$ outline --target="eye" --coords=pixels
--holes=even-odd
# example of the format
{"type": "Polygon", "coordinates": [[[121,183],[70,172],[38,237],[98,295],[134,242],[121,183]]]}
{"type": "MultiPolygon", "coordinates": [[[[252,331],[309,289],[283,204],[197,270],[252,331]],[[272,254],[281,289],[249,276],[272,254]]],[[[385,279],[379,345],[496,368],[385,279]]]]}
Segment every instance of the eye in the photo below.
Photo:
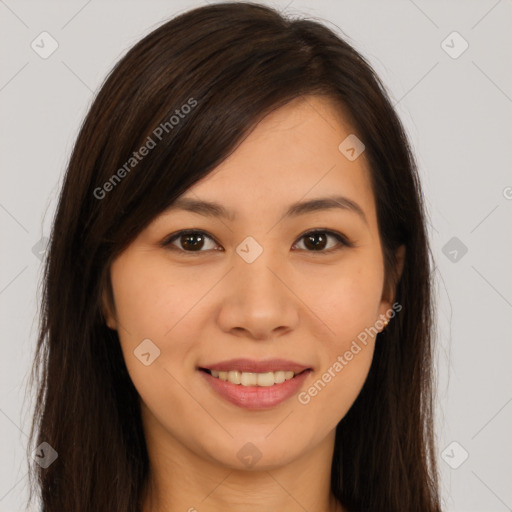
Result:
{"type": "MultiPolygon", "coordinates": [[[[300,241],[304,240],[303,244],[307,252],[330,253],[340,249],[339,245],[353,248],[353,244],[342,234],[328,230],[315,230],[303,234],[299,239],[300,241]],[[327,247],[329,238],[337,240],[339,243],[327,247]]],[[[295,243],[293,247],[299,244],[295,243]]]]}
{"type": "MultiPolygon", "coordinates": [[[[197,230],[183,230],[172,235],[162,242],[162,246],[174,250],[190,255],[211,250],[221,251],[212,237],[203,231],[197,230]],[[211,245],[208,247],[208,240],[211,245]]],[[[294,248],[302,242],[304,247],[299,249],[307,252],[330,253],[342,248],[339,246],[354,247],[353,243],[349,241],[347,237],[339,233],[328,230],[313,230],[304,234],[293,244],[292,248],[294,248]],[[335,240],[339,243],[329,244],[329,239],[335,240]]]]}
{"type": "MultiPolygon", "coordinates": [[[[187,253],[202,252],[206,252],[200,250],[204,247],[206,239],[207,240],[213,241],[213,238],[206,234],[205,232],[196,230],[192,230],[188,231],[180,231],[164,241],[162,245],[171,249],[187,253]],[[179,246],[174,243],[178,242],[179,246]]],[[[207,249],[215,249],[215,243],[214,246],[207,247],[207,249]]]]}

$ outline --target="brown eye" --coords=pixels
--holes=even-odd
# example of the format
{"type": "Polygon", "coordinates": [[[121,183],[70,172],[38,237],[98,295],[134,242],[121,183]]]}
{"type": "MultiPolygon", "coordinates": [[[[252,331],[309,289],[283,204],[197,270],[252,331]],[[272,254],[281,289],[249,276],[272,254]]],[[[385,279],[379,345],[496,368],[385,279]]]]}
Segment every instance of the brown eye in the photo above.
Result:
{"type": "Polygon", "coordinates": [[[327,238],[328,238],[325,234],[321,233],[314,233],[304,237],[304,244],[308,249],[315,250],[322,250],[326,248],[327,242],[327,238]]]}
{"type": "Polygon", "coordinates": [[[215,243],[211,246],[203,250],[208,241],[213,241],[213,239],[208,235],[201,231],[181,231],[165,241],[163,245],[178,250],[191,253],[196,252],[205,252],[205,250],[215,249],[216,245],[215,243]]]}
{"type": "Polygon", "coordinates": [[[184,249],[189,250],[200,250],[204,245],[204,236],[200,234],[186,234],[181,236],[179,239],[181,244],[184,249]]]}
{"type": "Polygon", "coordinates": [[[330,252],[339,248],[339,245],[344,246],[351,246],[351,244],[343,235],[330,231],[322,231],[318,230],[303,234],[299,240],[304,240],[303,244],[307,252],[330,252]],[[337,240],[339,244],[329,245],[329,238],[330,238],[337,240]]]}
{"type": "MultiPolygon", "coordinates": [[[[221,250],[211,236],[202,231],[181,231],[172,235],[163,242],[162,246],[188,255],[192,255],[213,250],[221,250]]],[[[344,236],[338,233],[326,230],[317,230],[306,233],[299,238],[300,242],[303,240],[304,247],[298,247],[301,250],[308,252],[315,252],[320,254],[333,252],[343,247],[353,247],[353,244],[344,236]]],[[[296,242],[291,248],[297,248],[298,242],[296,242]]]]}

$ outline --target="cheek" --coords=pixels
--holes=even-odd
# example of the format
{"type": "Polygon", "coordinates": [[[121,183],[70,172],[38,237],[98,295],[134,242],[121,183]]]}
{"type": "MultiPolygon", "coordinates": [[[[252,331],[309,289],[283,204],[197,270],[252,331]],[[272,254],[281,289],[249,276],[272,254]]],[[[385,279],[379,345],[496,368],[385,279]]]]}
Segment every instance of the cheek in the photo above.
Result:
{"type": "Polygon", "coordinates": [[[179,273],[174,272],[170,275],[169,266],[152,258],[150,254],[132,254],[119,257],[111,267],[111,277],[118,324],[118,334],[125,362],[130,376],[142,400],[153,411],[159,411],[165,416],[171,406],[173,413],[185,414],[183,397],[184,393],[179,383],[184,380],[179,372],[191,348],[190,339],[185,334],[188,328],[192,329],[187,315],[199,295],[198,290],[188,287],[179,273]]]}
{"type": "Polygon", "coordinates": [[[368,375],[374,352],[376,332],[372,329],[378,316],[381,292],[381,275],[376,268],[361,266],[353,266],[353,272],[342,273],[324,284],[322,291],[313,299],[318,315],[329,328],[330,332],[329,336],[323,336],[318,342],[322,344],[320,368],[314,378],[309,382],[302,395],[298,396],[299,402],[309,412],[303,418],[310,429],[325,432],[334,427],[346,414],[358,396],[368,375]]]}
{"type": "Polygon", "coordinates": [[[356,255],[348,259],[335,270],[331,269],[323,275],[316,275],[312,281],[308,296],[308,302],[317,315],[329,328],[332,336],[331,340],[338,349],[343,349],[347,341],[355,338],[360,333],[374,324],[378,317],[378,313],[381,300],[383,281],[383,271],[380,260],[372,255],[364,257],[356,255]]]}
{"type": "Polygon", "coordinates": [[[303,410],[303,426],[309,430],[320,433],[320,437],[334,428],[347,413],[357,398],[368,375],[372,360],[374,344],[369,342],[366,346],[361,344],[356,354],[349,350],[350,360],[346,358],[346,351],[341,351],[331,358],[316,377],[310,381],[304,391],[298,395],[298,401],[303,410]]]}
{"type": "Polygon", "coordinates": [[[339,271],[331,273],[324,279],[317,280],[310,296],[311,303],[316,314],[329,327],[330,335],[321,338],[323,348],[321,366],[317,379],[307,388],[304,403],[310,400],[313,408],[318,407],[319,413],[323,407],[329,407],[332,421],[336,422],[343,417],[357,397],[366,378],[372,361],[376,334],[375,326],[381,300],[383,277],[383,270],[379,259],[373,255],[366,257],[347,258],[346,265],[340,267],[339,271]]]}
{"type": "Polygon", "coordinates": [[[193,285],[198,282],[187,272],[187,280],[183,278],[184,273],[177,270],[170,272],[170,267],[164,260],[150,257],[151,255],[142,254],[134,256],[119,258],[112,266],[111,275],[117,318],[130,336],[137,338],[147,338],[164,339],[171,329],[186,316],[200,295],[199,285],[193,285]]]}
{"type": "Polygon", "coordinates": [[[172,329],[187,312],[182,311],[187,288],[182,288],[179,293],[165,274],[165,269],[153,261],[150,257],[143,254],[139,256],[135,253],[119,257],[111,266],[111,276],[117,323],[117,329],[126,365],[136,387],[141,391],[155,384],[154,380],[157,374],[163,373],[154,370],[166,368],[166,360],[175,357],[184,347],[178,340],[171,345],[165,341],[172,337],[172,329]],[[150,356],[141,356],[148,353],[150,356]]]}

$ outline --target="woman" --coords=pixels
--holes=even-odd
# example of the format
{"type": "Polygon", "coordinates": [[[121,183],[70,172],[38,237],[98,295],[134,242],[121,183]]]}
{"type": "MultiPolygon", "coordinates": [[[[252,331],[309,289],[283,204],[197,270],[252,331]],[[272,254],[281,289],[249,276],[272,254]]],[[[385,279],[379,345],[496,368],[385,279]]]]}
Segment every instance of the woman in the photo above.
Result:
{"type": "Polygon", "coordinates": [[[44,511],[276,511],[440,511],[433,432],[430,261],[420,183],[404,131],[384,89],[367,62],[339,36],[316,21],[287,19],[271,8],[249,3],[224,3],[193,9],[164,24],[135,45],[110,73],[88,113],[73,150],[56,213],[45,272],[42,322],[34,366],[39,392],[32,430],[33,447],[47,463],[33,463],[33,486],[41,492],[44,511]]]}

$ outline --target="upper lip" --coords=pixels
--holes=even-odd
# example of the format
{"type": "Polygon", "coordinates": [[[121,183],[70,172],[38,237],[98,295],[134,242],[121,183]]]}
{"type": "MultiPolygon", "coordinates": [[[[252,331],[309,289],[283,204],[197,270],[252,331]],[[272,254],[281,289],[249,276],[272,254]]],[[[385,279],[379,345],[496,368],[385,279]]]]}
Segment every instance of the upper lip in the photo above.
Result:
{"type": "Polygon", "coordinates": [[[233,371],[257,373],[261,373],[281,371],[292,371],[296,374],[308,369],[312,369],[310,367],[293,361],[282,359],[271,359],[259,361],[243,358],[239,358],[206,365],[199,367],[203,369],[221,371],[233,371]]]}

